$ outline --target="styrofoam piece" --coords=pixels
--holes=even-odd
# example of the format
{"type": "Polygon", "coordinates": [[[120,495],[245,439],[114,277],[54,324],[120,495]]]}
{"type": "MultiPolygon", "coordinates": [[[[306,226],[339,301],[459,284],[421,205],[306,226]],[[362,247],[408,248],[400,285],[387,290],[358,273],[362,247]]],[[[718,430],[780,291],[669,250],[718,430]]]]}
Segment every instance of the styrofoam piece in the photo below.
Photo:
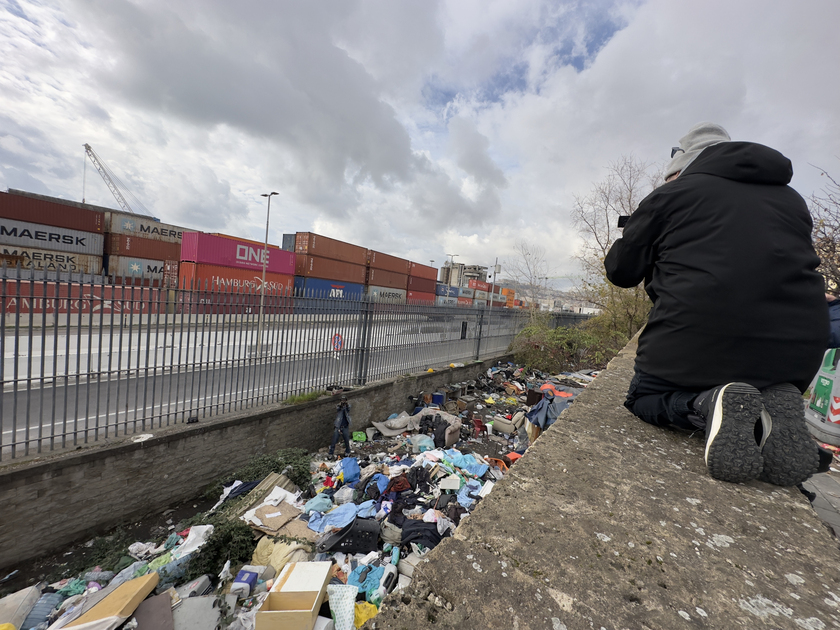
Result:
{"type": "Polygon", "coordinates": [[[440,482],[439,487],[442,490],[454,490],[456,491],[460,489],[460,480],[457,475],[453,474],[445,478],[440,482]]]}
{"type": "Polygon", "coordinates": [[[330,618],[318,616],[315,621],[315,626],[314,624],[313,630],[335,630],[334,621],[330,618]]]}
{"type": "Polygon", "coordinates": [[[493,488],[495,484],[491,481],[486,481],[478,494],[482,498],[487,496],[493,488]]]}

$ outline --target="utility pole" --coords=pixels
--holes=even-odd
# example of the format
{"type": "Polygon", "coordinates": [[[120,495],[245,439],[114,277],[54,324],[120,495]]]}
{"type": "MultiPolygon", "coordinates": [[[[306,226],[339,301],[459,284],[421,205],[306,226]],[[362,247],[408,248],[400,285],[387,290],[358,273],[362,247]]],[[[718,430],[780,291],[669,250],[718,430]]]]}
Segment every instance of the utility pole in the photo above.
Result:
{"type": "Polygon", "coordinates": [[[266,197],[268,201],[267,203],[266,226],[264,246],[262,257],[262,280],[260,290],[260,300],[258,324],[257,355],[261,357],[263,319],[266,275],[266,271],[268,256],[268,252],[267,248],[269,233],[270,207],[271,197],[280,193],[275,192],[260,195],[266,197]]]}

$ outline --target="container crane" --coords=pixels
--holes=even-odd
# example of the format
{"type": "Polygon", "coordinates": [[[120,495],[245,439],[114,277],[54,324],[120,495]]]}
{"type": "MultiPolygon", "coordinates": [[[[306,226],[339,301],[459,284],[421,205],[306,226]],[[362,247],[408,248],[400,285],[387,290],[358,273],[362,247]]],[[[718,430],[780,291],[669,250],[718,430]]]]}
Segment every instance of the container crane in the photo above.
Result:
{"type": "MultiPolygon", "coordinates": [[[[130,193],[127,188],[96,153],[89,144],[85,143],[84,148],[87,156],[93,164],[112,193],[120,207],[126,212],[132,214],[144,214],[150,216],[152,215],[139,200],[130,193]],[[123,191],[132,198],[136,206],[143,210],[141,212],[135,212],[130,205],[123,194],[123,191]]],[[[82,202],[85,203],[84,191],[86,176],[86,168],[83,178],[83,197],[82,202]]]]}

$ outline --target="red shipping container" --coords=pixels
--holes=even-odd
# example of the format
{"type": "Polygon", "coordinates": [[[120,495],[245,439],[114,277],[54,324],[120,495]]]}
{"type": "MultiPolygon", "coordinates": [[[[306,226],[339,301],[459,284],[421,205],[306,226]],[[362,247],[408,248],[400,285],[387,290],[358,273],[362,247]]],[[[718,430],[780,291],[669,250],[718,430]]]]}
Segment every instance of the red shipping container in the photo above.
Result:
{"type": "Polygon", "coordinates": [[[153,260],[168,260],[179,259],[181,247],[178,243],[172,243],[161,241],[139,238],[122,234],[107,234],[105,241],[105,253],[109,255],[123,256],[153,260]]]}
{"type": "Polygon", "coordinates": [[[367,252],[367,264],[370,268],[388,271],[404,275],[408,275],[411,263],[408,260],[368,249],[367,252]]]}
{"type": "Polygon", "coordinates": [[[410,266],[409,275],[414,277],[425,278],[433,280],[436,280],[438,276],[438,271],[435,267],[428,266],[413,262],[410,262],[410,266]]]}
{"type": "MultiPolygon", "coordinates": [[[[185,232],[182,240],[180,260],[190,262],[262,272],[263,264],[264,244],[221,236],[217,236],[200,232],[185,232]]],[[[278,248],[269,248],[265,267],[267,272],[289,275],[294,275],[295,265],[295,254],[278,248]]]]}
{"type": "Polygon", "coordinates": [[[486,291],[490,291],[491,287],[489,283],[484,282],[473,279],[470,279],[468,283],[468,287],[478,290],[486,291]]]}
{"type": "Polygon", "coordinates": [[[365,284],[375,286],[406,290],[407,286],[408,278],[406,274],[397,273],[380,269],[370,268],[367,272],[367,279],[365,284]]]}
{"type": "Polygon", "coordinates": [[[471,307],[473,303],[473,298],[458,297],[458,305],[461,306],[467,306],[471,307]]]}
{"type": "Polygon", "coordinates": [[[367,270],[365,266],[317,256],[296,254],[295,276],[310,277],[359,284],[365,284],[367,270]]]}
{"type": "MultiPolygon", "coordinates": [[[[179,288],[198,290],[237,292],[260,292],[262,285],[262,275],[260,271],[185,262],[181,262],[179,270],[179,288]]],[[[266,272],[265,288],[266,294],[291,294],[294,286],[294,279],[293,275],[272,273],[266,272]]]]}
{"type": "Polygon", "coordinates": [[[9,193],[0,192],[0,217],[75,230],[100,233],[104,230],[104,212],[89,209],[78,203],[10,189],[9,193]]]}
{"type": "Polygon", "coordinates": [[[430,293],[426,292],[408,291],[406,298],[407,303],[412,304],[434,304],[437,296],[434,292],[430,293]]]}
{"type": "Polygon", "coordinates": [[[421,277],[409,276],[408,280],[407,289],[411,291],[426,293],[435,293],[436,285],[435,280],[421,277]]]}
{"type": "Polygon", "coordinates": [[[297,232],[295,243],[295,253],[300,254],[321,257],[359,265],[367,265],[367,249],[362,247],[308,232],[297,232]]]}

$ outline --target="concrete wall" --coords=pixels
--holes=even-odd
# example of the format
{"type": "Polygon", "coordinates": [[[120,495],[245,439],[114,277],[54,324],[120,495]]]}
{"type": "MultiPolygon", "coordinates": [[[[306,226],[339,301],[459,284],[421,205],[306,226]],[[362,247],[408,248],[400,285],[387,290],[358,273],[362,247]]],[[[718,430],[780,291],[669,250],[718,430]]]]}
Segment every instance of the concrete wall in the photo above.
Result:
{"type": "MultiPolygon", "coordinates": [[[[236,470],[253,456],[272,453],[282,448],[300,447],[312,451],[329,444],[333,430],[336,399],[324,399],[293,406],[275,406],[190,425],[179,425],[154,432],[154,438],[134,444],[130,437],[44,458],[15,462],[0,469],[0,569],[61,548],[68,544],[199,495],[204,488],[222,476],[236,470]]],[[[410,408],[408,397],[422,391],[431,392],[446,384],[469,380],[496,363],[496,359],[461,367],[408,376],[358,389],[348,394],[354,430],[360,430],[399,411],[410,408]]]]}

